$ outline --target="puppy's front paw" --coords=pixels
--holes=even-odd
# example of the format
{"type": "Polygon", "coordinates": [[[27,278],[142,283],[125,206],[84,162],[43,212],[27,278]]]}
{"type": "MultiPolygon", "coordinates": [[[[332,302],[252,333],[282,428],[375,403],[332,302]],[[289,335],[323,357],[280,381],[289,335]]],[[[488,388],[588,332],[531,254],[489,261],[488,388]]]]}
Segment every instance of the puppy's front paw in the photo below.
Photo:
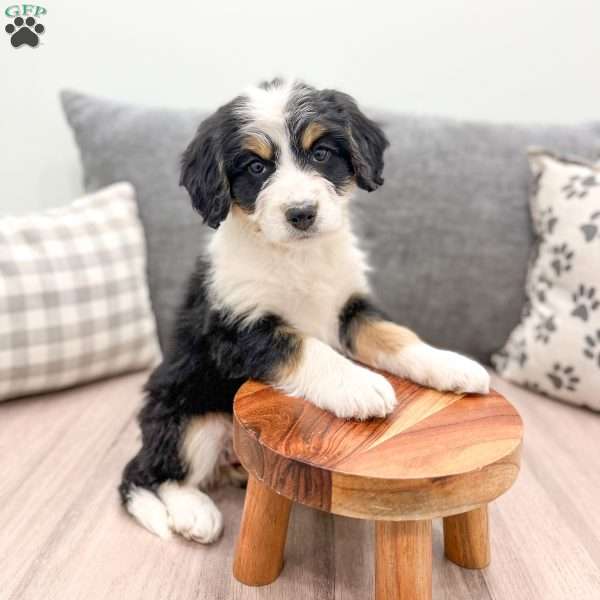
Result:
{"type": "Polygon", "coordinates": [[[316,404],[334,413],[337,417],[344,418],[366,419],[372,417],[384,417],[393,411],[397,402],[395,393],[389,382],[381,375],[352,363],[348,362],[348,367],[335,375],[331,374],[327,376],[326,386],[328,389],[323,390],[316,404]]]}
{"type": "Polygon", "coordinates": [[[409,345],[400,353],[397,373],[408,378],[417,383],[443,391],[451,391],[459,393],[476,393],[485,394],[489,392],[490,380],[488,372],[478,363],[457,353],[437,349],[423,343],[409,345]]]}

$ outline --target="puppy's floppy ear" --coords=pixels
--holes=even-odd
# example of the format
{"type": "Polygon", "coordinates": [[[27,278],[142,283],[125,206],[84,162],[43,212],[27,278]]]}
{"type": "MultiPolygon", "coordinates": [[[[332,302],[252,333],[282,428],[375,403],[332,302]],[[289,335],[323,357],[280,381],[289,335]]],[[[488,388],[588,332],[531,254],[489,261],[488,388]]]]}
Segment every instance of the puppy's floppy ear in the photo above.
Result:
{"type": "Polygon", "coordinates": [[[353,166],[358,186],[367,191],[373,191],[383,184],[382,172],[384,164],[383,154],[389,143],[381,128],[373,121],[364,115],[352,97],[347,94],[334,90],[324,90],[325,94],[329,95],[329,100],[336,105],[336,112],[344,114],[350,146],[352,167],[353,166]]]}
{"type": "Polygon", "coordinates": [[[228,215],[232,201],[229,183],[225,170],[223,152],[223,134],[221,126],[222,117],[220,109],[217,113],[203,121],[198,128],[196,135],[182,155],[181,166],[180,184],[186,188],[191,198],[193,207],[202,215],[204,222],[214,229],[218,228],[220,224],[228,215]]]}

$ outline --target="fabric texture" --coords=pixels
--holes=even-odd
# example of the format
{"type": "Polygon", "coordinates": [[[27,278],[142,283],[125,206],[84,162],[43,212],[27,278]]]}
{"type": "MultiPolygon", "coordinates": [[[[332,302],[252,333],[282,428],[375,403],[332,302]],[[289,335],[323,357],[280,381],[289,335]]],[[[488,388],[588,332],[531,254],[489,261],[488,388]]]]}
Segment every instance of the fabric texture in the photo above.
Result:
{"type": "Polygon", "coordinates": [[[513,381],[531,388],[535,391],[600,411],[600,167],[580,161],[559,158],[542,150],[531,150],[530,163],[535,179],[531,200],[531,211],[537,236],[537,247],[527,275],[527,302],[521,321],[511,334],[503,349],[493,356],[493,363],[500,374],[513,381]]]}
{"type": "Polygon", "coordinates": [[[0,400],[45,391],[59,389],[106,376],[149,367],[157,361],[160,355],[145,273],[146,259],[143,232],[137,213],[134,190],[130,184],[120,183],[78,200],[64,207],[33,215],[0,218],[0,400]]]}
{"type": "Polygon", "coordinates": [[[156,316],[159,337],[163,348],[167,344],[177,310],[181,301],[185,283],[193,268],[196,258],[213,231],[203,225],[202,220],[192,209],[187,192],[179,184],[179,159],[205,114],[197,111],[154,109],[119,103],[73,92],[64,91],[61,95],[64,111],[75,135],[83,166],[85,191],[94,191],[117,181],[130,181],[134,186],[147,243],[148,261],[148,279],[153,309],[156,316]]]}
{"type": "MultiPolygon", "coordinates": [[[[372,115],[381,122],[392,145],[386,153],[385,185],[374,193],[359,193],[353,206],[355,225],[371,258],[374,294],[390,317],[415,329],[421,337],[433,344],[467,353],[486,363],[517,323],[525,298],[523,290],[528,257],[534,242],[528,212],[528,185],[527,146],[534,144],[590,156],[600,156],[600,124],[560,127],[493,125],[379,112],[372,115]]],[[[63,106],[81,153],[87,189],[92,190],[120,179],[134,182],[148,243],[150,289],[163,346],[167,339],[185,280],[211,232],[193,212],[185,192],[178,185],[178,159],[204,115],[201,111],[178,111],[142,108],[72,92],[62,92],[63,106]]]]}

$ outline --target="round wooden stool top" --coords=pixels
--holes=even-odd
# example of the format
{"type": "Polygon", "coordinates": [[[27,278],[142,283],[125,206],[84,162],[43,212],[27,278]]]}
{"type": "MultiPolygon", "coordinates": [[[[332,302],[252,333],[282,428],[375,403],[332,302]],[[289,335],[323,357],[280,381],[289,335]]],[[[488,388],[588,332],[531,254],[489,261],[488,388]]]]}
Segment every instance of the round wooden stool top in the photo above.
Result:
{"type": "Polygon", "coordinates": [[[342,420],[304,400],[285,396],[267,385],[254,381],[246,382],[237,393],[234,406],[234,445],[241,462],[250,474],[278,493],[297,502],[337,514],[368,519],[395,520],[418,520],[463,513],[489,502],[503,493],[512,485],[518,473],[523,430],[522,421],[516,409],[495,390],[488,395],[459,395],[434,391],[384,373],[396,391],[398,406],[388,418],[365,421],[342,420]]]}

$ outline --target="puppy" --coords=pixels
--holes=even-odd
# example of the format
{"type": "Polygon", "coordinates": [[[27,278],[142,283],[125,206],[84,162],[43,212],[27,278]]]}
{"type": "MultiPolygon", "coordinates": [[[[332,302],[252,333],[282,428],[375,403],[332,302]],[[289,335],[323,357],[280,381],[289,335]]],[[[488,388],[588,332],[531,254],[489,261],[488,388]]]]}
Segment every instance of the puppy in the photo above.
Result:
{"type": "Polygon", "coordinates": [[[385,379],[365,366],[376,367],[440,390],[487,393],[490,377],[482,366],[458,354],[431,347],[410,330],[387,320],[370,299],[367,262],[349,226],[348,204],[356,187],[372,192],[382,185],[383,155],[388,143],[381,129],[361,112],[353,99],[344,93],[277,79],[247,91],[224,106],[202,123],[181,160],[181,183],[188,191],[193,205],[210,227],[217,229],[204,257],[198,261],[177,319],[173,344],[147,382],[145,402],[139,416],[143,447],[125,468],[120,493],[125,508],[146,528],[164,538],[172,531],[197,542],[208,543],[218,538],[223,526],[220,512],[204,490],[221,480],[241,479],[231,443],[231,404],[237,388],[248,378],[262,379],[289,395],[300,396],[342,418],[386,417],[396,406],[394,390],[385,379]]]}

